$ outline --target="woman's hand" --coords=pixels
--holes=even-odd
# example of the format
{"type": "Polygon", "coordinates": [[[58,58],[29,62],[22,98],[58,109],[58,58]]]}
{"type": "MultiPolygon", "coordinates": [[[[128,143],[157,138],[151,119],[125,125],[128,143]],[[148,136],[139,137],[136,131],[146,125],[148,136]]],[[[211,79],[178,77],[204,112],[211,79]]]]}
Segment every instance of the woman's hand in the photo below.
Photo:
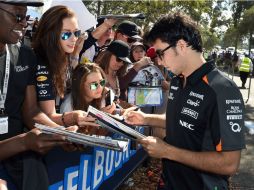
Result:
{"type": "Polygon", "coordinates": [[[80,110],[74,110],[76,111],[72,111],[73,117],[73,121],[74,123],[72,124],[77,125],[80,127],[85,126],[99,127],[99,125],[95,123],[96,119],[96,118],[87,115],[87,112],[80,110]]]}
{"type": "Polygon", "coordinates": [[[83,47],[84,43],[88,36],[86,32],[82,34],[81,35],[81,36],[77,39],[74,50],[72,54],[72,56],[78,57],[80,52],[81,52],[81,51],[83,47]]]}
{"type": "Polygon", "coordinates": [[[112,104],[102,108],[100,110],[104,112],[109,113],[111,114],[115,111],[116,107],[115,103],[113,102],[112,104]]]}
{"type": "Polygon", "coordinates": [[[83,47],[84,43],[84,42],[87,38],[87,33],[82,34],[78,39],[77,39],[74,50],[70,55],[70,57],[71,65],[73,69],[76,68],[77,64],[78,66],[79,60],[79,55],[83,47]]]}

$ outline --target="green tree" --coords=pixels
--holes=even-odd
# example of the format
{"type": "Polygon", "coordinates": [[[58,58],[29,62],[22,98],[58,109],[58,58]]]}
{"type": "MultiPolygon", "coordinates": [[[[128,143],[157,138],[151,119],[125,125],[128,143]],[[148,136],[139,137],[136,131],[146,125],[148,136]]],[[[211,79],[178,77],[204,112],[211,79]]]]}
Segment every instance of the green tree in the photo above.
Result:
{"type": "Polygon", "coordinates": [[[252,39],[253,39],[252,36],[254,33],[254,24],[253,20],[254,16],[254,6],[252,6],[252,7],[244,12],[243,17],[240,23],[239,22],[239,27],[238,29],[239,33],[243,36],[247,36],[249,40],[249,54],[251,49],[252,39]]]}
{"type": "Polygon", "coordinates": [[[238,43],[241,38],[239,36],[239,32],[237,28],[236,28],[232,25],[231,25],[226,32],[224,36],[224,38],[222,43],[223,47],[234,46],[234,48],[237,43],[238,45],[238,43]]]}
{"type": "Polygon", "coordinates": [[[226,32],[224,40],[226,45],[229,42],[231,46],[233,46],[237,49],[238,44],[242,37],[243,33],[241,31],[241,27],[243,26],[239,26],[239,22],[240,23],[243,16],[244,11],[250,9],[251,6],[254,5],[254,2],[252,1],[232,1],[232,19],[229,25],[228,31],[226,32]]]}
{"type": "Polygon", "coordinates": [[[209,31],[210,30],[206,27],[204,28],[202,28],[201,31],[202,39],[203,43],[203,47],[207,50],[212,50],[215,46],[215,45],[219,44],[219,39],[213,32],[209,31]]]}
{"type": "Polygon", "coordinates": [[[83,1],[91,13],[99,15],[104,14],[113,14],[144,13],[146,16],[145,20],[132,20],[136,23],[145,31],[149,30],[152,25],[163,15],[168,13],[171,11],[180,11],[185,13],[191,16],[197,23],[202,29],[203,39],[205,49],[210,49],[218,43],[218,36],[216,35],[216,31],[212,30],[209,26],[211,18],[215,26],[215,22],[220,15],[220,9],[214,9],[214,5],[215,1],[207,1],[203,0],[191,1],[172,1],[168,0],[164,1],[154,1],[150,0],[138,1],[128,1],[123,1],[83,1]],[[213,17],[217,17],[214,20],[213,17]]]}
{"type": "Polygon", "coordinates": [[[212,8],[214,1],[197,0],[195,1],[173,1],[174,9],[180,11],[181,11],[191,16],[198,24],[202,23],[202,21],[204,21],[203,13],[208,13],[206,14],[211,15],[213,8],[212,8]]]}

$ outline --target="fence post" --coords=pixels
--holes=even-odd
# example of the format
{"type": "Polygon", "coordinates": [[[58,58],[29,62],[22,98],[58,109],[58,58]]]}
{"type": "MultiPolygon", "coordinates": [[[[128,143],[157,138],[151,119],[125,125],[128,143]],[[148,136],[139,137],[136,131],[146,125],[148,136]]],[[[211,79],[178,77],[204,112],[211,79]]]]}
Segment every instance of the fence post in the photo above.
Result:
{"type": "Polygon", "coordinates": [[[252,75],[251,71],[249,77],[249,82],[248,95],[247,99],[245,103],[247,103],[249,99],[251,86],[252,75]]]}

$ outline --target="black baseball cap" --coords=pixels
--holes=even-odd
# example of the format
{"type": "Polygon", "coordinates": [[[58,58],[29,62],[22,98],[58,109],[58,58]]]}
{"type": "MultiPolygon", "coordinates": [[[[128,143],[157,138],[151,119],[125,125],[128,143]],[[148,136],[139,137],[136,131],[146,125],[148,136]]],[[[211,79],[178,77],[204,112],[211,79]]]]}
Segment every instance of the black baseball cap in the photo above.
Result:
{"type": "Polygon", "coordinates": [[[44,3],[40,0],[0,0],[0,3],[4,3],[9,4],[23,6],[28,6],[39,7],[44,5],[44,3]]]}
{"type": "Polygon", "coordinates": [[[124,34],[134,39],[143,39],[138,35],[139,33],[138,26],[134,23],[130,21],[122,21],[124,22],[120,23],[117,29],[117,31],[119,31],[124,34]]]}
{"type": "Polygon", "coordinates": [[[108,47],[107,50],[108,50],[112,53],[118,58],[127,63],[132,63],[129,58],[130,53],[130,49],[128,44],[120,40],[116,40],[112,42],[111,43],[108,47]]]}

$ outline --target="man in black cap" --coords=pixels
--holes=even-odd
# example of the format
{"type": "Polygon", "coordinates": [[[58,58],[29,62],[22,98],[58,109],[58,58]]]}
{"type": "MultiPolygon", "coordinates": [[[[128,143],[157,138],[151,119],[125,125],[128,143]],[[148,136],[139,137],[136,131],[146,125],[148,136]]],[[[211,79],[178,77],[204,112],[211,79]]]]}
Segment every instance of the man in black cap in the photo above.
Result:
{"type": "Polygon", "coordinates": [[[41,135],[39,130],[35,129],[24,134],[25,129],[24,123],[28,128],[33,128],[33,119],[38,122],[52,126],[58,126],[53,122],[44,114],[39,111],[37,104],[35,86],[35,77],[36,59],[33,52],[30,48],[20,45],[19,41],[24,35],[26,24],[26,16],[27,6],[42,6],[43,2],[28,0],[4,0],[0,0],[0,88],[0,162],[0,178],[4,178],[3,171],[7,172],[18,190],[46,190],[48,187],[48,182],[47,173],[39,155],[34,152],[26,152],[21,154],[21,152],[31,150],[39,152],[43,152],[49,148],[58,144],[63,144],[64,137],[56,137],[41,135]],[[20,154],[13,156],[18,153],[20,154]]]}
{"type": "Polygon", "coordinates": [[[115,33],[115,40],[121,40],[127,43],[130,47],[134,42],[142,40],[142,39],[139,34],[139,29],[137,25],[133,22],[129,21],[122,21],[124,22],[120,23],[115,33]]]}
{"type": "Polygon", "coordinates": [[[119,59],[126,63],[131,64],[132,64],[131,60],[129,58],[130,49],[128,45],[126,43],[119,40],[117,40],[113,41],[108,47],[108,50],[112,53],[119,59]]]}

